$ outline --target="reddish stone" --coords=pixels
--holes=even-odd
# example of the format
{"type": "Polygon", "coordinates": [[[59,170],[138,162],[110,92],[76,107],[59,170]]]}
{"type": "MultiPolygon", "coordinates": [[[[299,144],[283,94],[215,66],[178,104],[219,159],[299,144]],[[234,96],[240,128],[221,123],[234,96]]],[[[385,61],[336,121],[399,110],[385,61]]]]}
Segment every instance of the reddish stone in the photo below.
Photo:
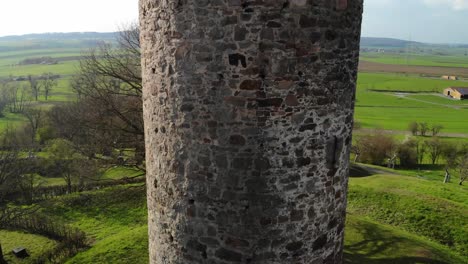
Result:
{"type": "Polygon", "coordinates": [[[262,85],[262,81],[258,80],[244,80],[240,85],[239,89],[240,88],[242,90],[258,90],[260,89],[262,85]]]}
{"type": "Polygon", "coordinates": [[[289,80],[283,80],[278,82],[278,88],[281,89],[286,90],[290,88],[291,88],[294,83],[293,81],[289,80]]]}
{"type": "Polygon", "coordinates": [[[336,0],[336,6],[337,10],[343,11],[341,10],[346,10],[348,6],[348,0],[336,0]]]}
{"type": "Polygon", "coordinates": [[[299,104],[299,103],[296,96],[292,94],[290,94],[286,97],[285,102],[285,104],[289,106],[298,106],[299,104]]]}

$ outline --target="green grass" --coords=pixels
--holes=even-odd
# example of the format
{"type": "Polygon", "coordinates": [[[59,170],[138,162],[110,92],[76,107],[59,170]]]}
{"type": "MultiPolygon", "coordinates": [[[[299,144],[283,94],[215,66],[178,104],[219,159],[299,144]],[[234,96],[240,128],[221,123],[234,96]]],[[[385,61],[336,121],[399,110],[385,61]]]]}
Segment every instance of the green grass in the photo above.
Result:
{"type": "Polygon", "coordinates": [[[53,249],[58,243],[55,241],[39,235],[25,233],[20,231],[16,231],[0,230],[0,240],[5,258],[6,261],[11,264],[23,263],[25,264],[29,263],[33,263],[32,260],[40,256],[47,251],[53,249]],[[27,259],[21,260],[15,257],[11,251],[17,247],[24,247],[30,255],[27,259]]]}
{"type": "Polygon", "coordinates": [[[59,199],[49,201],[42,204],[45,213],[52,217],[60,219],[65,222],[84,231],[89,238],[92,246],[91,249],[81,253],[71,259],[66,263],[147,263],[148,259],[147,215],[145,186],[122,186],[104,189],[99,191],[87,192],[65,196],[59,199]]]}
{"type": "Polygon", "coordinates": [[[424,101],[443,105],[447,105],[455,107],[468,107],[468,100],[457,100],[446,97],[443,97],[437,94],[418,94],[414,95],[408,95],[409,98],[412,98],[424,101]]]}
{"type": "Polygon", "coordinates": [[[401,96],[396,96],[390,92],[379,92],[369,91],[369,89],[399,91],[422,91],[431,90],[430,87],[435,90],[441,90],[448,86],[449,82],[409,76],[390,74],[359,73],[358,85],[356,97],[355,119],[359,121],[364,128],[381,128],[391,130],[407,130],[408,124],[413,121],[421,122],[425,122],[429,124],[439,124],[444,126],[443,132],[452,133],[468,133],[468,108],[462,107],[467,101],[456,101],[432,95],[420,95],[416,94],[401,96]]]}
{"type": "Polygon", "coordinates": [[[468,56],[448,56],[426,55],[421,55],[412,54],[408,56],[405,54],[393,54],[371,53],[361,53],[360,58],[362,60],[380,63],[389,64],[405,65],[424,66],[430,66],[453,67],[468,67],[468,56]]]}
{"type": "Polygon", "coordinates": [[[377,175],[369,177],[351,179],[349,188],[348,201],[348,211],[352,214],[366,216],[375,221],[393,226],[424,237],[433,241],[449,247],[460,255],[468,256],[468,216],[468,195],[466,186],[459,186],[455,183],[447,184],[410,177],[393,175],[377,175]]]}
{"type": "Polygon", "coordinates": [[[464,259],[456,255],[445,247],[431,241],[388,225],[382,224],[354,214],[348,213],[346,222],[344,255],[345,263],[366,264],[396,264],[431,263],[466,263],[464,259]]]}
{"type": "Polygon", "coordinates": [[[23,115],[19,114],[14,114],[10,113],[7,111],[4,112],[4,117],[1,117],[0,120],[0,132],[7,128],[8,127],[14,127],[23,124],[26,122],[26,118],[23,115]]]}
{"type": "Polygon", "coordinates": [[[418,92],[442,92],[446,88],[452,86],[468,86],[468,82],[464,81],[451,81],[439,79],[422,77],[414,75],[387,73],[372,73],[360,72],[358,76],[358,89],[365,90],[369,89],[374,90],[395,91],[418,92]]]}
{"type": "Polygon", "coordinates": [[[55,74],[64,75],[70,75],[75,73],[78,66],[78,61],[63,61],[53,65],[12,65],[0,66],[0,77],[4,78],[10,76],[10,75],[17,76],[40,75],[46,72],[51,72],[55,74]]]}
{"type": "Polygon", "coordinates": [[[133,177],[137,176],[142,175],[142,171],[138,169],[129,167],[123,167],[115,166],[111,168],[107,170],[106,170],[102,178],[103,179],[120,179],[124,177],[133,177]]]}
{"type": "Polygon", "coordinates": [[[97,242],[88,250],[78,254],[66,263],[73,264],[82,264],[87,263],[91,264],[98,263],[119,263],[123,264],[132,263],[136,263],[140,264],[148,263],[149,259],[148,254],[148,234],[147,225],[142,225],[138,227],[133,227],[113,235],[111,235],[97,242]]]}
{"type": "Polygon", "coordinates": [[[468,122],[464,122],[468,119],[468,108],[457,109],[411,100],[407,98],[399,98],[392,95],[373,92],[358,92],[355,110],[355,119],[358,120],[363,128],[381,128],[391,130],[397,130],[406,131],[409,123],[414,121],[421,122],[425,122],[429,124],[441,124],[444,128],[441,132],[452,133],[468,133],[468,122]]]}

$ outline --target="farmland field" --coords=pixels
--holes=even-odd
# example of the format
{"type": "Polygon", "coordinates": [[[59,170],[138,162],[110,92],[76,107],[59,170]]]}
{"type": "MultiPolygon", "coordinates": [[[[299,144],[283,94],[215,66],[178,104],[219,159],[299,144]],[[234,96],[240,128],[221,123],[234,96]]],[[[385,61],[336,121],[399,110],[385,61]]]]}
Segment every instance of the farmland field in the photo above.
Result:
{"type": "Polygon", "coordinates": [[[468,56],[460,55],[456,56],[452,55],[450,56],[446,56],[423,54],[409,54],[411,55],[393,53],[389,54],[383,53],[362,53],[360,57],[362,61],[374,62],[377,63],[397,65],[427,66],[448,67],[461,67],[468,68],[468,56]]]}

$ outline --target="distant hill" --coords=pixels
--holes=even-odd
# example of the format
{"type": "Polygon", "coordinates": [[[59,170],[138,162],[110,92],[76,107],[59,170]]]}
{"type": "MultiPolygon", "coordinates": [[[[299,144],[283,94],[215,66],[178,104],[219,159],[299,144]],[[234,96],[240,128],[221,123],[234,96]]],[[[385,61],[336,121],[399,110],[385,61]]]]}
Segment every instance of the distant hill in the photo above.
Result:
{"type": "Polygon", "coordinates": [[[386,47],[403,48],[409,46],[407,45],[419,46],[426,45],[425,43],[403,40],[399,39],[387,38],[361,37],[361,46],[370,47],[386,47]]]}
{"type": "Polygon", "coordinates": [[[46,33],[36,34],[16,35],[0,37],[0,42],[7,41],[14,41],[29,40],[27,41],[36,40],[76,40],[99,39],[115,39],[117,32],[107,32],[103,33],[95,32],[71,32],[69,33],[46,33]]]}
{"type": "Polygon", "coordinates": [[[118,32],[112,32],[102,33],[94,32],[74,32],[70,33],[51,33],[33,34],[9,36],[0,37],[0,52],[7,51],[52,48],[79,48],[94,47],[100,43],[106,42],[109,43],[115,42],[118,32]]]}

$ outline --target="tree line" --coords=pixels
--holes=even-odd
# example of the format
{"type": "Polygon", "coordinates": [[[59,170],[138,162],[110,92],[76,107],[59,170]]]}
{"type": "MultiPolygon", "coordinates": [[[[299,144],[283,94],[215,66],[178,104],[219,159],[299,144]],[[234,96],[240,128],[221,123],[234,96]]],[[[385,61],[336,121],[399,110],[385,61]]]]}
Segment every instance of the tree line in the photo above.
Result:
{"type": "Polygon", "coordinates": [[[351,151],[354,156],[354,162],[360,162],[377,165],[382,165],[394,168],[397,166],[404,168],[415,168],[426,163],[431,165],[442,164],[445,168],[446,174],[443,182],[449,182],[451,178],[451,171],[459,175],[459,183],[461,186],[468,177],[468,143],[460,144],[442,140],[437,135],[425,138],[409,137],[399,142],[394,137],[383,132],[378,129],[375,133],[357,136],[351,151]]]}

